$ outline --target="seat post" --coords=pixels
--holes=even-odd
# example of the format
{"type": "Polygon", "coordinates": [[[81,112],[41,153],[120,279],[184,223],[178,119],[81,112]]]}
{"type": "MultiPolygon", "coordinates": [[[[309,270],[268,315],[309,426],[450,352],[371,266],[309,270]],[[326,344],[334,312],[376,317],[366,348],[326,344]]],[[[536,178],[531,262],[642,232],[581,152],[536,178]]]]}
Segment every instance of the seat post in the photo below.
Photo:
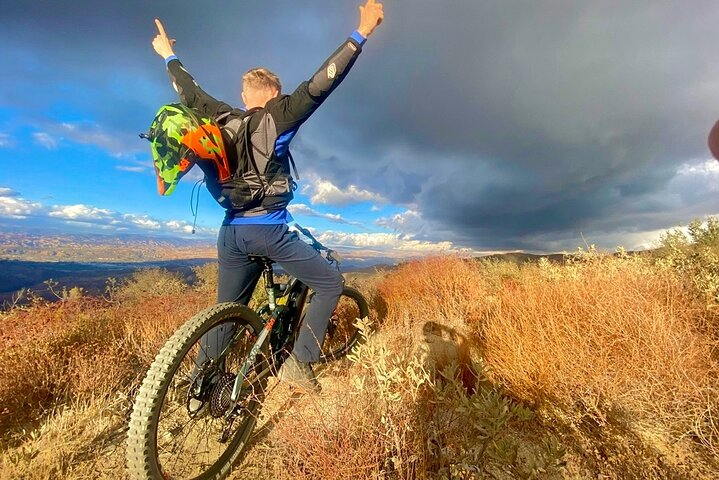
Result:
{"type": "Polygon", "coordinates": [[[272,262],[269,258],[263,258],[262,262],[263,266],[263,276],[265,283],[265,287],[268,294],[268,299],[270,310],[274,310],[276,308],[275,287],[273,275],[272,262]]]}
{"type": "Polygon", "coordinates": [[[269,289],[269,288],[275,288],[273,274],[272,261],[268,259],[263,259],[263,276],[265,283],[265,287],[269,289]]]}

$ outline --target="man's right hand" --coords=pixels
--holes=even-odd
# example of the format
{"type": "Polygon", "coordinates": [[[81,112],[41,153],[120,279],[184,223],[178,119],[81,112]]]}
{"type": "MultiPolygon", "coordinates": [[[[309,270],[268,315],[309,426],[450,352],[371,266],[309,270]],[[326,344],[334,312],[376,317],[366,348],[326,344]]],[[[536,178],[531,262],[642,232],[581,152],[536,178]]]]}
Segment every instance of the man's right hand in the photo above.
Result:
{"type": "Polygon", "coordinates": [[[367,0],[367,2],[364,6],[360,6],[360,24],[357,30],[360,34],[366,38],[372,34],[374,30],[383,20],[384,16],[383,9],[383,5],[372,0],[367,0]]]}
{"type": "Polygon", "coordinates": [[[167,37],[165,30],[162,24],[158,19],[154,19],[159,32],[157,36],[152,40],[152,45],[157,54],[161,56],[164,60],[165,59],[175,54],[174,53],[172,46],[175,42],[174,38],[172,40],[167,37]]]}

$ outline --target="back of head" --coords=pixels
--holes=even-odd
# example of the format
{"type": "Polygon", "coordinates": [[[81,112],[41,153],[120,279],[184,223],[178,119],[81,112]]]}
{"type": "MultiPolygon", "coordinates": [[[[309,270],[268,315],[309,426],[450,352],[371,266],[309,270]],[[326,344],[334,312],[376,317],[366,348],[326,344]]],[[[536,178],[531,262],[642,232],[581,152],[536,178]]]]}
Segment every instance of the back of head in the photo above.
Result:
{"type": "Polygon", "coordinates": [[[259,107],[264,107],[268,101],[281,93],[281,84],[278,77],[268,69],[260,67],[249,70],[242,78],[243,83],[242,94],[242,98],[247,109],[259,107]]]}
{"type": "Polygon", "coordinates": [[[244,91],[253,90],[267,90],[269,91],[276,90],[278,94],[281,93],[281,84],[278,76],[269,70],[263,67],[258,67],[250,70],[243,75],[242,79],[244,91]]]}

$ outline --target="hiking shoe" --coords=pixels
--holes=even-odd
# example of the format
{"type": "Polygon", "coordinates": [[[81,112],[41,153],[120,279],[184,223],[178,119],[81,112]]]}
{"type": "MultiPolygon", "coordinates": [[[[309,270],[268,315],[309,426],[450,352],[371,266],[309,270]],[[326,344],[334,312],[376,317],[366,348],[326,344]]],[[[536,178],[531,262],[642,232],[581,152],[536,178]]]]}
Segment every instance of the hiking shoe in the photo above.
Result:
{"type": "Polygon", "coordinates": [[[278,375],[280,381],[286,382],[292,387],[300,389],[310,393],[319,393],[321,390],[321,386],[316,377],[310,363],[299,361],[294,354],[291,354],[283,364],[278,375]]]}

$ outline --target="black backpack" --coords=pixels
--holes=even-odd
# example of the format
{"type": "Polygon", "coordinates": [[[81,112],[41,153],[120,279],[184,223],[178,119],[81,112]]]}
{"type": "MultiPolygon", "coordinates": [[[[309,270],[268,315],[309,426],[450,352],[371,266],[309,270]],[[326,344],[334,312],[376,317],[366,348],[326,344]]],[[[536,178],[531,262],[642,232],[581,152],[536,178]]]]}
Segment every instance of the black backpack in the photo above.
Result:
{"type": "MultiPolygon", "coordinates": [[[[282,158],[274,154],[274,146],[266,145],[262,148],[252,142],[252,137],[263,125],[251,132],[251,124],[255,115],[261,114],[261,110],[241,117],[236,117],[226,121],[230,113],[220,114],[215,120],[222,130],[227,150],[234,147],[236,162],[230,161],[231,178],[225,181],[218,180],[216,173],[208,175],[208,171],[205,171],[208,189],[218,203],[232,213],[246,212],[260,214],[284,208],[293,197],[297,184],[290,174],[290,166],[297,180],[299,177],[294,160],[289,152],[282,158]]],[[[263,117],[260,122],[267,118],[263,117]]]]}

